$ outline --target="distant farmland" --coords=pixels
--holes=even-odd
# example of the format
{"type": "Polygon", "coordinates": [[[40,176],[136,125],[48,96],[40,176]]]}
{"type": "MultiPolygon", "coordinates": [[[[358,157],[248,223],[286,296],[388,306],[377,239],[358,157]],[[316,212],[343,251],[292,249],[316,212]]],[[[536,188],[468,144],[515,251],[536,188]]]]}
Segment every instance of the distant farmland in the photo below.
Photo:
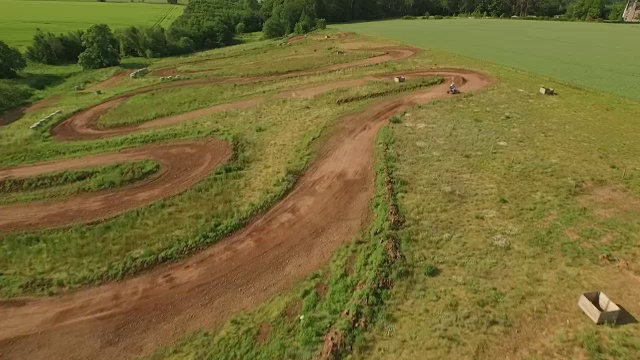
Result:
{"type": "Polygon", "coordinates": [[[336,25],[335,28],[396,40],[423,47],[441,50],[540,74],[564,81],[640,100],[640,75],[637,62],[640,57],[640,47],[637,40],[640,36],[640,25],[566,22],[464,19],[445,20],[398,20],[336,25]]]}
{"type": "Polygon", "coordinates": [[[160,24],[166,26],[182,13],[184,7],[180,5],[171,5],[157,1],[137,2],[118,2],[108,1],[103,3],[94,1],[41,1],[19,0],[0,0],[0,40],[4,41],[13,46],[24,48],[29,45],[36,28],[57,33],[80,29],[85,29],[94,24],[105,23],[114,28],[132,25],[151,25],[160,24]]]}

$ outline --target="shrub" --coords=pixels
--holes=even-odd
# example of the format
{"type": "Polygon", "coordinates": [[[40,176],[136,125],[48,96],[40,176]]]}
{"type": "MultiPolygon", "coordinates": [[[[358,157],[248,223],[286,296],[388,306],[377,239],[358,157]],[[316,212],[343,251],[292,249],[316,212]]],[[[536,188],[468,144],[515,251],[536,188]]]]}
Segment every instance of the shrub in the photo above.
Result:
{"type": "Polygon", "coordinates": [[[0,41],[0,78],[12,78],[16,77],[18,72],[26,67],[26,62],[24,58],[20,52],[16,49],[8,46],[4,42],[0,41]]]}
{"type": "Polygon", "coordinates": [[[299,21],[295,24],[294,28],[294,32],[298,34],[305,34],[311,31],[313,27],[313,22],[311,18],[303,11],[301,14],[299,21]]]}
{"type": "Polygon", "coordinates": [[[241,22],[237,24],[235,28],[235,32],[238,34],[241,34],[246,32],[246,25],[242,22],[241,22]]]}
{"type": "Polygon", "coordinates": [[[439,268],[436,266],[432,264],[427,264],[424,269],[424,272],[425,276],[429,277],[433,277],[437,276],[440,272],[439,268]]]}
{"type": "Polygon", "coordinates": [[[33,94],[33,90],[26,86],[22,85],[18,85],[12,82],[0,81],[0,113],[16,108],[21,105],[27,102],[27,101],[33,94]]]}
{"type": "Polygon", "coordinates": [[[424,14],[424,16],[428,18],[430,15],[430,14],[427,10],[424,14]]]}
{"type": "Polygon", "coordinates": [[[194,42],[190,38],[186,37],[182,37],[176,44],[176,45],[178,49],[179,53],[186,54],[194,52],[196,50],[196,46],[194,42]]]}
{"type": "Polygon", "coordinates": [[[82,43],[82,37],[84,32],[80,30],[76,31],[72,31],[66,34],[60,34],[58,38],[63,48],[63,60],[69,63],[73,63],[77,62],[79,55],[84,51],[84,47],[82,43]]]}
{"type": "Polygon", "coordinates": [[[120,54],[123,56],[131,56],[144,57],[145,53],[142,42],[142,37],[141,30],[134,26],[118,29],[115,32],[115,36],[118,41],[119,45],[120,54]]]}
{"type": "Polygon", "coordinates": [[[316,20],[316,28],[319,29],[326,29],[326,20],[322,18],[316,20]]]}
{"type": "Polygon", "coordinates": [[[178,4],[178,0],[167,0],[168,5],[169,4],[173,4],[174,5],[178,4]]]}
{"type": "Polygon", "coordinates": [[[414,20],[417,18],[413,16],[404,16],[400,19],[405,20],[414,20]]]}
{"type": "Polygon", "coordinates": [[[83,31],[72,31],[66,34],[55,35],[51,32],[43,33],[40,29],[36,29],[33,39],[32,45],[27,48],[26,57],[31,61],[45,64],[54,65],[65,63],[73,63],[78,61],[78,55],[84,51],[84,47],[82,43],[82,39],[83,31]]]}
{"type": "Polygon", "coordinates": [[[38,28],[37,28],[33,38],[32,45],[27,48],[26,53],[27,58],[32,61],[52,65],[61,63],[64,56],[64,49],[62,44],[58,38],[51,32],[44,33],[38,28]]]}
{"type": "Polygon", "coordinates": [[[118,65],[120,62],[119,44],[108,26],[104,24],[91,26],[82,37],[83,44],[85,51],[80,54],[78,62],[84,69],[94,69],[108,67],[118,65]]]}
{"type": "Polygon", "coordinates": [[[263,28],[263,32],[266,38],[276,38],[284,36],[286,32],[283,22],[276,16],[273,16],[266,21],[265,22],[263,28]]]}
{"type": "Polygon", "coordinates": [[[441,15],[436,15],[435,14],[434,19],[443,19],[443,16],[441,15]]]}

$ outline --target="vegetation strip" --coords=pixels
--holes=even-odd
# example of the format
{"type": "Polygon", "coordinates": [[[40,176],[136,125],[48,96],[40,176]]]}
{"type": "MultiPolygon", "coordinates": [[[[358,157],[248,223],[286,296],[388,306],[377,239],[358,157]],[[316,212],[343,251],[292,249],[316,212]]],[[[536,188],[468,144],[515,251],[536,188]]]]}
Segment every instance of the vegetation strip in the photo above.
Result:
{"type": "Polygon", "coordinates": [[[54,197],[65,196],[85,192],[118,188],[150,177],[160,169],[159,163],[147,160],[133,162],[107,165],[101,167],[78,170],[70,170],[24,178],[11,178],[0,180],[0,192],[5,194],[0,204],[5,204],[9,202],[20,202],[37,200],[54,197]]]}
{"type": "Polygon", "coordinates": [[[416,82],[404,83],[397,87],[378,92],[374,92],[367,94],[340,98],[336,100],[336,104],[340,105],[351,102],[387,96],[415,90],[440,84],[445,80],[440,77],[427,80],[421,80],[416,82]]]}

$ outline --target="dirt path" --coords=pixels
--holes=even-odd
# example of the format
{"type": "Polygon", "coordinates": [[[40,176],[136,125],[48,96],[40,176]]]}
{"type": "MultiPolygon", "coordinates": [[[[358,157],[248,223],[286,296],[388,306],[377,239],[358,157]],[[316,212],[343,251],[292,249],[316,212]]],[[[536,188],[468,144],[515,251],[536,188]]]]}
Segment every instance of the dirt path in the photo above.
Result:
{"type": "MultiPolygon", "coordinates": [[[[0,358],[7,359],[125,359],[151,354],[158,346],[167,345],[190,332],[218,327],[233,314],[256,305],[285,290],[328,262],[335,248],[360,232],[367,221],[374,183],[374,149],[376,135],[391,116],[412,106],[448,96],[446,82],[436,87],[378,101],[362,112],[343,119],[319,150],[317,159],[288,196],[244,229],[204,251],[179,263],[164,266],[131,279],[52,298],[15,300],[0,303],[0,358]]],[[[455,80],[463,92],[479,91],[493,81],[482,74],[466,70],[411,71],[408,76],[436,75],[455,80]]],[[[307,96],[321,90],[300,90],[307,96]]]]}
{"type": "Polygon", "coordinates": [[[231,144],[218,140],[205,140],[146,146],[124,150],[117,153],[95,155],[79,158],[4,169],[0,171],[0,180],[9,177],[24,177],[62,170],[71,170],[111,164],[119,162],[129,162],[149,159],[160,163],[161,169],[158,175],[147,181],[140,182],[117,190],[107,190],[73,196],[64,200],[49,200],[0,206],[0,231],[10,231],[20,229],[31,229],[43,227],[51,227],[90,222],[108,218],[134,208],[178,194],[194,185],[212,173],[220,164],[229,160],[232,154],[231,144]]]}

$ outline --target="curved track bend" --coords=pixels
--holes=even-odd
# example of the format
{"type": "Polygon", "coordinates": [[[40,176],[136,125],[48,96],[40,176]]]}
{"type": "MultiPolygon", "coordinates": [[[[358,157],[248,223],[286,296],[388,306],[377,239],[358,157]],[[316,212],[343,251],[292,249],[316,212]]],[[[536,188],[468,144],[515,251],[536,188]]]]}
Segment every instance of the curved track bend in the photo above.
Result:
{"type": "MultiPolygon", "coordinates": [[[[288,196],[245,228],[204,251],[180,262],[159,267],[152,271],[130,279],[55,297],[39,299],[22,299],[0,302],[0,352],[2,359],[119,359],[132,358],[151,353],[159,346],[168,344],[193,331],[217,327],[233,314],[262,302],[307,276],[328,262],[335,248],[354,237],[367,222],[374,183],[374,149],[376,135],[391,116],[415,105],[446,97],[447,83],[435,87],[377,101],[361,112],[344,118],[318,152],[317,159],[288,196]]],[[[468,70],[440,69],[404,73],[407,77],[435,75],[455,80],[464,92],[480,90],[492,83],[492,79],[480,73],[468,70]]],[[[97,136],[88,121],[83,123],[74,117],[62,124],[56,135],[62,139],[97,136]]],[[[298,95],[312,95],[321,88],[300,90],[298,95]]],[[[185,86],[186,82],[166,84],[172,86],[185,86]]],[[[295,91],[287,96],[297,96],[295,91]]],[[[411,54],[416,51],[404,49],[411,54]]]]}

